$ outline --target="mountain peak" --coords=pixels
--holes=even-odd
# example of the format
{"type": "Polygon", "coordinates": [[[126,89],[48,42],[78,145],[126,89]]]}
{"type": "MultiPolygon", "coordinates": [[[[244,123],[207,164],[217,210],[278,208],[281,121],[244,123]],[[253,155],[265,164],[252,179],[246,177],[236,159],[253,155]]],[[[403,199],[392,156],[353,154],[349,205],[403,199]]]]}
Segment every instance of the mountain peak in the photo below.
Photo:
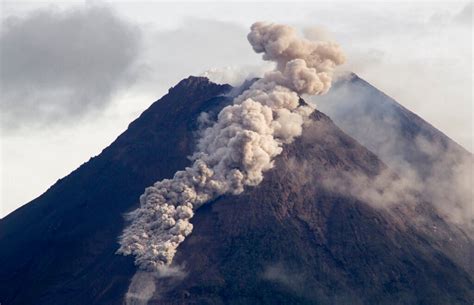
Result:
{"type": "Polygon", "coordinates": [[[212,84],[216,85],[210,81],[207,77],[197,76],[195,76],[191,75],[184,79],[183,79],[174,86],[173,85],[172,89],[179,89],[188,88],[194,86],[194,87],[199,86],[204,86],[212,84]]]}
{"type": "MultiPolygon", "coordinates": [[[[349,192],[345,192],[326,181],[335,173],[352,174],[374,177],[387,168],[377,156],[345,133],[321,112],[315,110],[300,136],[276,158],[274,168],[265,173],[265,180],[257,187],[249,187],[239,196],[222,196],[198,209],[193,222],[195,230],[178,249],[177,263],[183,266],[187,275],[183,280],[158,279],[157,292],[148,304],[298,304],[470,304],[472,281],[468,274],[430,242],[430,235],[422,234],[413,227],[402,227],[400,220],[386,210],[378,208],[349,192]]],[[[180,82],[159,100],[154,103],[109,147],[20,210],[0,220],[0,302],[13,305],[20,304],[56,305],[65,304],[122,304],[131,280],[136,271],[132,258],[115,254],[119,246],[117,240],[125,224],[123,215],[138,206],[138,199],[145,188],[158,180],[172,177],[175,172],[189,166],[196,139],[197,118],[201,112],[217,112],[230,101],[226,95],[232,87],[213,83],[206,78],[192,76],[180,82]]]]}
{"type": "Polygon", "coordinates": [[[169,89],[169,93],[172,94],[176,92],[180,92],[184,90],[188,91],[203,90],[207,90],[214,87],[225,87],[229,89],[232,87],[226,84],[222,85],[217,84],[210,81],[207,77],[199,76],[193,76],[191,75],[177,83],[177,84],[169,89]]]}

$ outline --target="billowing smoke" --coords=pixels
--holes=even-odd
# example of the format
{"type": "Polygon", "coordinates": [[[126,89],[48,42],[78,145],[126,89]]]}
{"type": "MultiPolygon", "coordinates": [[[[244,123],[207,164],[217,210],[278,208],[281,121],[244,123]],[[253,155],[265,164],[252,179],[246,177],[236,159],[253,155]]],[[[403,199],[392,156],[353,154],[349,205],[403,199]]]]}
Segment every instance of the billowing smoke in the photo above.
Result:
{"type": "Polygon", "coordinates": [[[340,48],[332,42],[312,41],[299,37],[294,29],[285,25],[258,22],[252,25],[248,39],[256,53],[263,53],[263,59],[276,62],[276,69],[266,73],[263,78],[255,82],[250,88],[234,99],[233,104],[223,108],[212,125],[203,130],[197,144],[197,150],[191,158],[193,162],[191,166],[175,173],[173,179],[164,179],[147,188],[140,198],[140,207],[129,214],[130,224],[124,231],[120,239],[121,246],[117,252],[126,255],[134,254],[137,265],[143,269],[152,271],[171,264],[178,246],[192,231],[193,227],[190,222],[195,210],[207,202],[223,194],[241,194],[246,186],[256,186],[262,181],[264,172],[272,168],[274,159],[281,153],[283,144],[290,143],[301,134],[303,124],[312,111],[311,107],[300,104],[299,95],[306,94],[324,94],[330,87],[334,68],[344,62],[344,57],[340,48]]]}

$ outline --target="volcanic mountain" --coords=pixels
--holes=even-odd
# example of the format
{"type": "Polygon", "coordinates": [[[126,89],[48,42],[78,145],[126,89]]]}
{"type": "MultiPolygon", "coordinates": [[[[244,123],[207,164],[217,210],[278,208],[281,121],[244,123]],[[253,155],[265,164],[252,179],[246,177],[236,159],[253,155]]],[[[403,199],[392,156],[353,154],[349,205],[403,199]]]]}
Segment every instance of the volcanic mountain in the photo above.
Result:
{"type": "MultiPolygon", "coordinates": [[[[277,158],[273,169],[265,173],[265,180],[258,187],[248,187],[242,195],[224,195],[200,208],[193,219],[194,231],[178,248],[174,263],[183,270],[179,277],[155,278],[156,289],[148,304],[431,304],[472,304],[474,298],[472,264],[462,253],[470,254],[474,244],[463,225],[452,221],[442,213],[433,198],[404,183],[404,175],[374,143],[365,142],[355,131],[344,133],[325,113],[314,111],[301,136],[286,147],[277,158]]],[[[161,179],[168,178],[191,162],[187,157],[194,151],[199,113],[206,112],[215,115],[232,100],[235,89],[228,85],[217,85],[202,77],[189,77],[170,89],[168,94],[153,104],[108,147],[66,177],[59,180],[42,195],[0,221],[0,303],[5,304],[124,304],[126,292],[137,269],[132,258],[116,254],[118,237],[126,224],[123,215],[138,206],[138,199],[144,188],[161,179]]],[[[449,144],[457,147],[453,142],[422,120],[404,109],[406,116],[402,128],[420,128],[441,136],[449,144]]],[[[373,97],[384,95],[373,87],[367,86],[373,97]]],[[[344,117],[337,115],[336,121],[345,131],[344,117]]],[[[348,87],[347,79],[334,88],[348,87]]],[[[392,107],[399,107],[394,100],[385,100],[392,107]]],[[[348,82],[360,81],[355,75],[348,82]]],[[[409,143],[415,138],[403,137],[409,143]]]]}

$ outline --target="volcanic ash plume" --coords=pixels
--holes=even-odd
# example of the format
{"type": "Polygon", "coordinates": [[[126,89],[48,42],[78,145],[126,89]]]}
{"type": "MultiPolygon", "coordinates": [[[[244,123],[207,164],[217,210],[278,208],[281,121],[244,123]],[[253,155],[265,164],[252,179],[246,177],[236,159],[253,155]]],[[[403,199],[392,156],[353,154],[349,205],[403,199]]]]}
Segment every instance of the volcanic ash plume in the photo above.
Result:
{"type": "Polygon", "coordinates": [[[303,124],[313,110],[299,103],[299,94],[323,94],[329,89],[334,68],[344,62],[344,57],[338,45],[331,42],[319,41],[311,41],[299,37],[294,29],[285,25],[258,22],[252,25],[248,39],[256,53],[263,53],[263,59],[276,62],[276,69],[266,73],[264,77],[256,82],[246,91],[234,99],[233,104],[222,109],[214,123],[203,131],[197,145],[197,150],[192,157],[193,165],[177,172],[172,179],[164,179],[147,188],[140,198],[140,207],[129,214],[130,224],[124,231],[120,239],[121,246],[117,252],[126,255],[134,254],[136,265],[146,270],[157,270],[172,263],[177,247],[192,231],[193,227],[190,221],[194,213],[200,206],[222,194],[240,194],[246,186],[257,186],[263,179],[263,173],[272,168],[274,158],[281,153],[283,144],[291,143],[302,131],[303,124]]]}

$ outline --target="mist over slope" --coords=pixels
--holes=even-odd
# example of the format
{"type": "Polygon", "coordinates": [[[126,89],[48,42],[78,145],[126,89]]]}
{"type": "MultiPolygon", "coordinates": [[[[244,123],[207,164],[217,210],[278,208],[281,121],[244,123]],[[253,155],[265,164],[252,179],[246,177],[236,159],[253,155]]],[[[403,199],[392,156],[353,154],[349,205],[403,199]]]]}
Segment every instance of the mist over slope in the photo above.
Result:
{"type": "Polygon", "coordinates": [[[412,192],[420,194],[425,202],[424,209],[435,209],[435,213],[453,225],[450,233],[438,228],[435,220],[423,217],[424,213],[420,214],[414,223],[418,229],[429,233],[433,243],[472,273],[474,272],[474,262],[471,257],[474,250],[472,237],[474,233],[473,182],[474,159],[472,154],[418,116],[353,73],[349,73],[337,80],[327,95],[310,99],[319,109],[327,114],[348,134],[373,152],[403,179],[394,183],[388,175],[381,175],[373,182],[386,190],[384,196],[374,196],[373,193],[362,191],[360,186],[366,185],[368,181],[357,176],[345,177],[346,191],[364,196],[371,201],[375,200],[377,206],[392,207],[393,203],[401,200],[412,201],[412,192]]]}
{"type": "Polygon", "coordinates": [[[379,91],[353,73],[340,78],[326,96],[317,97],[312,99],[320,110],[329,115],[344,131],[373,152],[398,173],[404,176],[412,187],[425,195],[429,201],[433,203],[441,214],[474,233],[474,210],[472,205],[474,197],[473,188],[473,155],[420,117],[406,109],[391,98],[379,91]]]}
{"type": "MultiPolygon", "coordinates": [[[[302,136],[284,147],[282,154],[275,159],[275,168],[265,173],[264,181],[258,187],[247,187],[240,196],[224,195],[198,210],[193,218],[194,232],[179,246],[174,262],[182,268],[182,277],[154,279],[155,285],[149,304],[438,304],[471,304],[473,299],[473,280],[463,263],[450,254],[450,250],[473,245],[457,227],[441,218],[416,189],[402,202],[396,202],[388,208],[377,205],[377,199],[387,197],[372,182],[383,173],[396,181],[401,178],[377,156],[342,131],[323,113],[316,111],[311,116],[311,121],[304,126],[302,136]],[[371,196],[334,183],[348,176],[356,176],[372,191],[371,196]],[[437,231],[454,240],[445,244],[434,231],[418,225],[421,216],[437,226],[437,231]]],[[[0,221],[0,302],[7,304],[123,304],[126,291],[136,270],[132,258],[114,254],[119,247],[117,237],[125,226],[123,214],[138,207],[138,198],[144,188],[158,179],[170,178],[176,171],[190,165],[188,157],[195,149],[200,112],[205,111],[215,115],[230,102],[228,85],[216,85],[203,78],[191,77],[182,81],[148,109],[112,144],[68,176],[60,180],[41,196],[0,221]]]]}

